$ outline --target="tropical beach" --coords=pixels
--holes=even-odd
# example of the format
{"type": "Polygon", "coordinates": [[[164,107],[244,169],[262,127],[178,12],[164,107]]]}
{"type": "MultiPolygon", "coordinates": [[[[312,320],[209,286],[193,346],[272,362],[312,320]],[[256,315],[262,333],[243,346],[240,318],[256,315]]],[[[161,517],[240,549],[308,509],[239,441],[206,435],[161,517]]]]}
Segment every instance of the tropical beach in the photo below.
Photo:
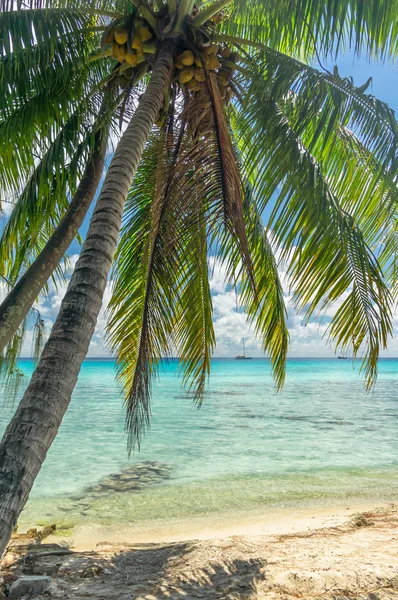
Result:
{"type": "MultiPolygon", "coordinates": [[[[397,508],[395,503],[398,491],[396,419],[398,415],[394,389],[398,376],[398,360],[381,359],[378,386],[372,394],[366,393],[358,371],[351,362],[334,359],[292,359],[288,361],[289,382],[281,394],[274,390],[268,360],[258,359],[236,365],[234,359],[215,359],[204,406],[195,408],[181,388],[177,361],[165,363],[153,392],[153,421],[140,452],[127,459],[120,391],[114,382],[114,362],[106,358],[85,361],[69,412],[33,490],[3,563],[6,581],[13,582],[21,572],[51,577],[52,597],[136,597],[179,597],[188,593],[202,597],[313,597],[329,598],[332,593],[344,593],[354,598],[377,588],[378,598],[393,598],[398,592],[397,508]],[[56,525],[37,546],[37,533],[56,525]],[[28,556],[28,567],[20,568],[19,556],[28,556]]],[[[28,378],[33,361],[21,360],[19,365],[28,378]]]]}
{"type": "MultiPolygon", "coordinates": [[[[351,362],[333,359],[289,359],[288,380],[282,392],[275,392],[268,360],[258,359],[237,364],[234,359],[214,359],[205,402],[198,410],[181,387],[178,360],[165,363],[153,391],[152,423],[141,448],[128,459],[120,390],[114,381],[114,361],[95,359],[85,361],[70,409],[19,521],[21,529],[57,523],[57,536],[80,549],[93,549],[98,542],[154,542],[215,537],[243,532],[280,531],[311,526],[315,515],[315,523],[336,515],[342,516],[394,502],[398,491],[396,422],[398,411],[395,387],[398,376],[398,360],[380,360],[378,386],[372,393],[366,393],[359,371],[351,362]]],[[[34,364],[27,360],[20,363],[27,377],[34,364]]],[[[3,413],[1,423],[6,425],[8,415],[3,413]]]]}
{"type": "Polygon", "coordinates": [[[0,0],[0,599],[157,599],[288,600],[292,598],[382,600],[398,598],[398,417],[397,208],[398,123],[397,116],[398,0],[277,0],[0,0]]]}

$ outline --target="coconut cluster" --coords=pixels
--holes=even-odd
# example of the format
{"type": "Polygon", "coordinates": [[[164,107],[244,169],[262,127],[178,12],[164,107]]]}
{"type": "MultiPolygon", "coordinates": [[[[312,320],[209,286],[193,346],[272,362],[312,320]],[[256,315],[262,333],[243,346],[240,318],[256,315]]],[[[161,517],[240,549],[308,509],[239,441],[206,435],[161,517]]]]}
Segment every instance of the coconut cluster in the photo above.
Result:
{"type": "Polygon", "coordinates": [[[202,44],[192,50],[188,48],[178,55],[175,61],[176,72],[175,75],[179,82],[180,86],[194,92],[200,91],[201,87],[206,80],[206,70],[216,72],[217,79],[219,86],[221,97],[226,99],[231,88],[231,80],[238,55],[227,46],[222,47],[215,44],[209,43],[206,45],[202,44]]]}
{"type": "Polygon", "coordinates": [[[134,67],[141,63],[145,62],[145,54],[155,54],[156,50],[156,42],[153,34],[147,23],[142,19],[138,18],[134,20],[134,27],[130,36],[128,30],[122,26],[117,26],[108,32],[106,39],[106,44],[112,44],[112,57],[122,63],[126,63],[131,66],[134,67]]]}

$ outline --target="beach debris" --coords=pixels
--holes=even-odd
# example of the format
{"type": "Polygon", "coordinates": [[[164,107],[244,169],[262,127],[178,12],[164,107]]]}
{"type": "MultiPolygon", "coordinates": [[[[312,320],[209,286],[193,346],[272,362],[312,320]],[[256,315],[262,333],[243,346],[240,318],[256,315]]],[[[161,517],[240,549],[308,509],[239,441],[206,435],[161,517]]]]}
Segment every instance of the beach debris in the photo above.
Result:
{"type": "Polygon", "coordinates": [[[360,513],[355,515],[354,515],[352,519],[351,520],[351,525],[358,528],[361,527],[366,527],[373,526],[374,522],[369,519],[369,515],[365,513],[360,513]]]}
{"type": "Polygon", "coordinates": [[[86,568],[82,571],[81,576],[83,578],[90,578],[95,577],[103,573],[103,568],[99,565],[94,563],[94,564],[86,568]]]}
{"type": "Polygon", "coordinates": [[[30,528],[24,533],[19,533],[15,530],[11,538],[10,547],[15,548],[22,546],[39,545],[42,541],[42,540],[51,535],[56,531],[56,525],[52,524],[47,526],[30,528]]]}
{"type": "Polygon", "coordinates": [[[22,576],[12,583],[9,593],[9,598],[20,598],[24,596],[33,597],[48,591],[50,588],[52,581],[50,577],[46,576],[22,576]]]}

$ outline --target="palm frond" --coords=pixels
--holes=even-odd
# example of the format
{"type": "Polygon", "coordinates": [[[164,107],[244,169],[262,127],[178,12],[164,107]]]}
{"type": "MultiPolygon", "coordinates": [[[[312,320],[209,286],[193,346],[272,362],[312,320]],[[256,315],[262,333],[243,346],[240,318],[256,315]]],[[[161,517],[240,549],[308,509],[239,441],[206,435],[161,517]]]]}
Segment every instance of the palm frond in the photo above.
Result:
{"type": "Polygon", "coordinates": [[[212,318],[213,311],[208,269],[206,218],[203,205],[198,200],[197,205],[197,221],[190,228],[189,234],[184,252],[183,271],[178,281],[179,289],[179,298],[175,329],[173,336],[173,340],[176,346],[184,374],[183,384],[188,386],[193,393],[193,398],[200,406],[202,402],[205,389],[206,379],[210,375],[211,359],[215,346],[215,336],[212,318]]]}
{"type": "Polygon", "coordinates": [[[169,209],[167,192],[168,180],[167,169],[166,136],[164,132],[153,136],[148,144],[133,182],[127,202],[123,228],[115,263],[113,295],[109,306],[110,314],[108,329],[110,345],[117,355],[118,377],[126,392],[126,405],[127,409],[126,426],[129,437],[129,449],[140,442],[141,436],[149,425],[150,409],[151,383],[157,372],[159,361],[170,352],[170,339],[175,321],[174,304],[173,274],[176,270],[170,249],[165,242],[165,237],[175,227],[176,215],[169,209]]]}
{"type": "Polygon", "coordinates": [[[43,156],[34,169],[16,202],[13,210],[2,232],[0,244],[0,268],[2,273],[14,281],[19,274],[28,252],[34,251],[35,245],[41,236],[52,230],[67,207],[69,195],[73,193],[84,169],[95,134],[92,130],[92,123],[101,104],[101,95],[97,96],[89,102],[84,101],[75,111],[49,144],[43,156]]]}
{"type": "MultiPolygon", "coordinates": [[[[245,166],[254,184],[255,194],[261,208],[276,194],[275,204],[270,219],[270,227],[275,245],[279,248],[284,258],[290,261],[290,275],[297,309],[306,309],[306,319],[310,319],[318,310],[324,310],[353,287],[355,291],[355,319],[351,313],[351,336],[337,336],[338,329],[344,330],[340,315],[337,326],[332,325],[330,330],[337,343],[345,345],[351,344],[355,355],[359,351],[358,340],[362,343],[361,350],[364,350],[367,380],[369,384],[374,381],[377,371],[376,357],[380,347],[385,347],[391,330],[391,297],[376,259],[365,241],[361,230],[352,216],[342,208],[339,199],[333,192],[321,166],[305,145],[279,106],[273,102],[266,102],[266,95],[258,96],[251,94],[251,106],[246,105],[235,125],[235,135],[241,139],[241,149],[245,158],[245,166]]],[[[355,205],[355,197],[350,200],[355,205]]]]}
{"type": "Polygon", "coordinates": [[[242,84],[247,90],[247,97],[255,97],[264,102],[273,102],[281,105],[290,102],[292,109],[289,113],[289,119],[300,137],[310,125],[314,130],[309,148],[311,149],[321,135],[324,146],[329,142],[340,127],[345,127],[354,133],[381,164],[386,171],[396,169],[398,158],[398,127],[394,112],[387,104],[361,91],[361,86],[357,87],[350,78],[341,78],[337,73],[324,73],[300,61],[270,48],[258,54],[251,62],[250,75],[250,82],[247,86],[245,74],[241,76],[242,84]]]}
{"type": "Polygon", "coordinates": [[[235,0],[233,11],[222,25],[222,29],[229,33],[265,43],[285,52],[298,54],[316,52],[323,55],[349,48],[357,53],[384,59],[396,56],[398,51],[398,25],[396,17],[398,10],[398,0],[381,1],[377,0],[358,1],[354,0],[340,0],[336,2],[320,2],[316,0],[256,0],[249,2],[242,0],[235,0]]]}

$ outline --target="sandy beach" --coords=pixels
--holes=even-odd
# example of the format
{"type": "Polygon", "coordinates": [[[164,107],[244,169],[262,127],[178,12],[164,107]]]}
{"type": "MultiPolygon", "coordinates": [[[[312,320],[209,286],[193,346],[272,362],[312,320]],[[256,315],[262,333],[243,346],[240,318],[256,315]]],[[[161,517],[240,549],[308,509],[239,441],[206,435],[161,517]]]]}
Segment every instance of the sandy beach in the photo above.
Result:
{"type": "Polygon", "coordinates": [[[102,532],[75,531],[68,544],[57,536],[48,537],[42,544],[19,547],[17,538],[3,564],[2,579],[4,592],[20,576],[48,576],[49,587],[45,595],[37,598],[51,597],[80,600],[84,598],[126,600],[131,598],[162,599],[204,598],[229,600],[314,598],[331,599],[383,600],[398,598],[398,508],[393,505],[384,505],[353,513],[351,507],[334,507],[333,511],[320,510],[313,513],[266,517],[256,523],[230,524],[230,528],[196,530],[196,538],[192,539],[194,525],[176,542],[177,531],[165,531],[162,540],[140,542],[138,536],[129,539],[129,531],[96,541],[102,532]]]}
{"type": "MultiPolygon", "coordinates": [[[[376,502],[357,502],[344,503],[308,504],[302,506],[274,507],[270,506],[265,510],[243,514],[228,512],[185,519],[172,519],[144,522],[133,525],[122,523],[118,526],[105,526],[91,523],[76,526],[71,530],[66,530],[64,538],[61,531],[47,539],[51,542],[66,544],[76,551],[92,551],[105,540],[112,543],[172,543],[193,540],[207,540],[235,536],[282,535],[307,532],[311,530],[333,527],[343,522],[352,514],[372,512],[376,502]]],[[[378,502],[378,508],[385,509],[391,504],[378,502]]]]}

